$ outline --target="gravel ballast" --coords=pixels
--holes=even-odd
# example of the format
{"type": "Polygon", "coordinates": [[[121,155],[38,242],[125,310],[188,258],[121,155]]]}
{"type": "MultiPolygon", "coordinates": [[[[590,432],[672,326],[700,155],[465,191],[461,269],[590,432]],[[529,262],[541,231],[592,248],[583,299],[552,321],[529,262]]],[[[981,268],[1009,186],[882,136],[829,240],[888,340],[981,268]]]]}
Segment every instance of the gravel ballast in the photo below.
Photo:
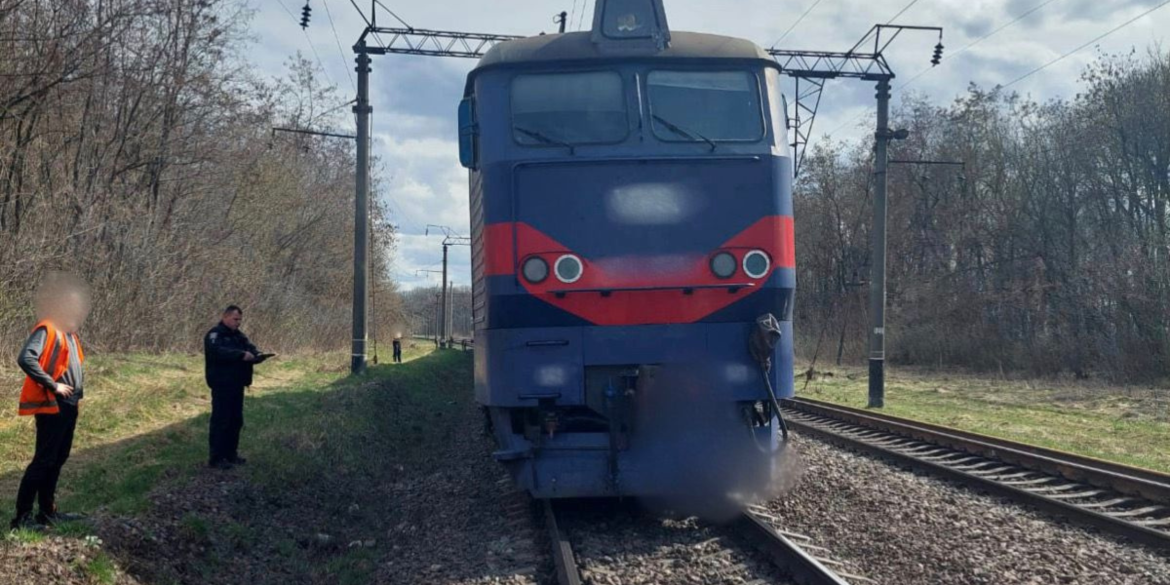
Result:
{"type": "Polygon", "coordinates": [[[781,529],[808,535],[838,558],[860,567],[866,577],[887,585],[988,584],[1151,585],[1170,584],[1170,558],[992,496],[843,449],[805,435],[795,434],[793,466],[799,468],[803,478],[793,490],[767,504],[768,510],[778,518],[781,529]]]}
{"type": "Polygon", "coordinates": [[[660,518],[637,510],[630,506],[619,506],[612,503],[586,502],[558,513],[558,519],[572,544],[585,583],[591,585],[722,584],[745,584],[757,581],[772,584],[789,583],[768,562],[733,538],[725,530],[700,523],[693,518],[681,519],[660,518]]]}

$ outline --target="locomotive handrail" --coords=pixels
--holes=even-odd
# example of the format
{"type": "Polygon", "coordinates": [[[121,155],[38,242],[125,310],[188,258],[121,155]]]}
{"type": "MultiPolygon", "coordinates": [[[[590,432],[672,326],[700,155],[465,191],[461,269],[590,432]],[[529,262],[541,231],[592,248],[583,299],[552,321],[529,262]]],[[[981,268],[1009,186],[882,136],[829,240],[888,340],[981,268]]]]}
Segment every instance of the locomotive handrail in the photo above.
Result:
{"type": "Polygon", "coordinates": [[[603,296],[608,296],[615,292],[642,292],[664,290],[679,290],[686,294],[690,294],[695,290],[726,289],[731,293],[737,292],[739,289],[756,287],[756,283],[746,283],[707,284],[697,285],[673,285],[630,287],[606,287],[563,289],[557,289],[550,291],[558,297],[563,297],[568,294],[597,293],[603,296]]]}

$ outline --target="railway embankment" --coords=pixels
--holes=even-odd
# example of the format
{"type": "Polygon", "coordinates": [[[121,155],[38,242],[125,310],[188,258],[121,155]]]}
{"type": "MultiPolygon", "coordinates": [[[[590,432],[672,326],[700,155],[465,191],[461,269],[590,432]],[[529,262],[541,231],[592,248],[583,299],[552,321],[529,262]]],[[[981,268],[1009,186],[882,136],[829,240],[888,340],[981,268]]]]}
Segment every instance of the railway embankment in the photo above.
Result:
{"type": "MultiPolygon", "coordinates": [[[[81,415],[81,435],[62,477],[61,508],[88,513],[89,519],[48,531],[10,534],[0,545],[0,583],[128,584],[133,583],[246,583],[250,585],[316,583],[531,583],[544,566],[508,504],[512,489],[490,457],[490,444],[481,434],[482,420],[471,398],[471,353],[408,348],[406,364],[374,366],[368,376],[355,380],[345,378],[347,359],[341,354],[293,357],[269,365],[247,399],[241,451],[249,463],[227,472],[206,468],[207,401],[199,357],[134,356],[93,360],[91,401],[81,415]]],[[[7,438],[0,476],[0,488],[12,496],[33,437],[25,421],[6,416],[0,423],[0,435],[7,438]]]]}

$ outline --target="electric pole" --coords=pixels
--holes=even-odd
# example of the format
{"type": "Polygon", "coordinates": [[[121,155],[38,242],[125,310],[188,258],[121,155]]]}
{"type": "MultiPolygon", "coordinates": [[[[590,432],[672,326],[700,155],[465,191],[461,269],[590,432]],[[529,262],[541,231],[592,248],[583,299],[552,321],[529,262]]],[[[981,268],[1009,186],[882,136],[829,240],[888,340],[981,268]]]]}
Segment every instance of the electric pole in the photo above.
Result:
{"type": "Polygon", "coordinates": [[[885,356],[884,331],[886,299],[885,289],[887,240],[886,236],[888,147],[891,135],[888,125],[890,90],[889,80],[883,79],[877,82],[877,126],[875,134],[875,164],[874,173],[875,187],[871,249],[870,309],[871,325],[869,349],[868,406],[872,408],[884,408],[884,362],[885,356]]]}
{"type": "MultiPolygon", "coordinates": [[[[356,71],[358,75],[357,87],[358,91],[357,102],[353,108],[357,118],[357,143],[356,147],[357,167],[355,187],[354,264],[351,375],[362,374],[366,368],[368,279],[367,234],[369,220],[368,203],[369,173],[369,132],[371,107],[369,103],[369,89],[370,57],[365,51],[358,51],[356,71]]],[[[359,43],[364,48],[364,40],[359,43]]]]}
{"type": "Polygon", "coordinates": [[[448,301],[449,292],[448,285],[453,286],[453,282],[448,282],[448,259],[449,247],[455,245],[470,246],[471,242],[469,237],[458,235],[449,227],[440,225],[428,224],[425,231],[425,235],[429,235],[429,231],[433,228],[443,233],[445,237],[442,243],[443,256],[442,261],[442,314],[440,339],[444,340],[448,339],[449,316],[448,301]]]}
{"type": "MultiPolygon", "coordinates": [[[[434,328],[434,337],[437,346],[440,337],[439,318],[440,297],[438,292],[436,292],[436,302],[434,308],[434,314],[431,321],[431,324],[434,328]]],[[[415,271],[416,276],[421,273],[434,274],[443,274],[443,271],[427,269],[418,269],[415,271]]]]}

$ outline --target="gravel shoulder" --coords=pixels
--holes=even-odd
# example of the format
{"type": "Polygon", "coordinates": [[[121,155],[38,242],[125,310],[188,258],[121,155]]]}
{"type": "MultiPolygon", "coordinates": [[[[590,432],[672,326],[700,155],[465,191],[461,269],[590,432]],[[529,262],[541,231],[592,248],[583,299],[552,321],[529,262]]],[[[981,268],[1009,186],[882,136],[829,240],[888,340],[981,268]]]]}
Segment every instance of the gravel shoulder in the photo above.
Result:
{"type": "Polygon", "coordinates": [[[887,585],[998,585],[1021,584],[1116,585],[1170,585],[1170,557],[1073,525],[1004,500],[836,447],[805,435],[795,434],[796,463],[804,477],[794,489],[768,504],[769,511],[780,519],[783,529],[811,536],[817,544],[829,548],[835,556],[860,568],[865,576],[887,585]]]}

